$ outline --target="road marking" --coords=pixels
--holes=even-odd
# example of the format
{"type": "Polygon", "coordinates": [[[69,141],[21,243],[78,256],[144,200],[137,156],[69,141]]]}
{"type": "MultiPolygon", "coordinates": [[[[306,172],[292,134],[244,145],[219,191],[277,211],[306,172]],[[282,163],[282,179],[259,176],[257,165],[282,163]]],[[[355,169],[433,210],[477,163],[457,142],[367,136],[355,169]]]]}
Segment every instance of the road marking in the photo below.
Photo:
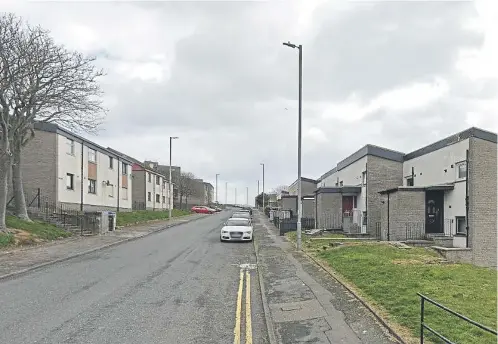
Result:
{"type": "Polygon", "coordinates": [[[235,318],[234,339],[234,344],[240,344],[241,342],[241,319],[242,299],[244,276],[243,270],[241,268],[240,272],[239,281],[239,286],[237,295],[237,299],[236,314],[235,318]]]}
{"type": "Polygon", "coordinates": [[[246,313],[246,337],[245,344],[252,344],[252,324],[251,303],[251,279],[250,272],[246,270],[246,309],[245,307],[246,313]]]}

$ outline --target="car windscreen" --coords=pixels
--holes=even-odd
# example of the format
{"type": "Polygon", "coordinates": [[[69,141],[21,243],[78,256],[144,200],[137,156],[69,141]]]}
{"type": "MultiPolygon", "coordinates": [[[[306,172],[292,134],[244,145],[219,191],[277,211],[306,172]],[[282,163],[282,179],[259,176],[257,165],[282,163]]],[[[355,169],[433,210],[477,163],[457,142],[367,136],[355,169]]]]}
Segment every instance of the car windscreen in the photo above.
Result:
{"type": "Polygon", "coordinates": [[[226,226],[249,226],[249,221],[244,219],[230,219],[226,222],[226,226]]]}
{"type": "Polygon", "coordinates": [[[231,216],[234,218],[237,217],[246,218],[250,218],[250,215],[246,213],[235,213],[231,216]]]}

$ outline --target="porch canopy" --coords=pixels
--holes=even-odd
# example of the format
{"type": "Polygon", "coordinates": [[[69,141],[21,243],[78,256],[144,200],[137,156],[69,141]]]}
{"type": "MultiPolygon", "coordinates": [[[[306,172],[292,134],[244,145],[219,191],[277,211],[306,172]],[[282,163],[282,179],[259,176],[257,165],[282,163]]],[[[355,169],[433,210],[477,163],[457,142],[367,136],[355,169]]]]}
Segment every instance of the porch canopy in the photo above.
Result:
{"type": "Polygon", "coordinates": [[[454,183],[450,183],[448,184],[439,184],[424,186],[401,186],[384,190],[379,192],[380,194],[385,195],[393,193],[399,191],[449,191],[454,189],[454,183]]]}

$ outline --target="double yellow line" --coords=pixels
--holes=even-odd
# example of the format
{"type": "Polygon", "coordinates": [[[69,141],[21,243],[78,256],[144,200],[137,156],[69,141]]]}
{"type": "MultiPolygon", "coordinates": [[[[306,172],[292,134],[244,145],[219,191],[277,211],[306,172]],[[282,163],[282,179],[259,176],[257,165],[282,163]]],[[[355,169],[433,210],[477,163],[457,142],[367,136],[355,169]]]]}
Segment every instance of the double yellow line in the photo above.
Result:
{"type": "MultiPolygon", "coordinates": [[[[245,272],[246,287],[245,300],[245,344],[252,344],[252,326],[251,303],[251,278],[250,274],[247,269],[245,272]]],[[[234,344],[241,344],[241,329],[242,307],[242,302],[244,282],[244,272],[241,268],[240,273],[239,284],[237,296],[237,302],[235,322],[234,335],[234,344]]]]}

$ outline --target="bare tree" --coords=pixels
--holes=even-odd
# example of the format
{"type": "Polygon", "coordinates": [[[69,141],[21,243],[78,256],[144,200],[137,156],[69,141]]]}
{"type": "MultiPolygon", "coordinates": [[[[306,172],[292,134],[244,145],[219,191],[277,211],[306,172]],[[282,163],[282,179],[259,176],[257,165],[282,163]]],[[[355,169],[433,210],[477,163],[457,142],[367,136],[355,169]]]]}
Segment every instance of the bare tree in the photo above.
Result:
{"type": "Polygon", "coordinates": [[[188,204],[188,199],[193,193],[193,180],[195,177],[192,173],[188,172],[182,172],[179,177],[178,180],[178,185],[179,199],[180,207],[182,207],[183,198],[185,198],[185,203],[187,207],[188,204]]]}
{"type": "Polygon", "coordinates": [[[46,30],[26,24],[19,18],[12,14],[2,14],[0,18],[0,131],[1,138],[0,153],[0,229],[5,228],[5,219],[7,187],[7,174],[11,170],[17,217],[29,220],[25,203],[21,171],[21,151],[34,136],[34,123],[38,121],[55,123],[73,131],[95,132],[105,117],[106,111],[103,106],[101,98],[102,92],[97,80],[104,74],[94,66],[95,58],[85,56],[77,52],[67,50],[64,46],[57,45],[46,30]]]}
{"type": "Polygon", "coordinates": [[[273,189],[273,193],[276,193],[277,195],[281,193],[282,191],[287,192],[288,190],[288,186],[284,185],[280,185],[273,189]]]}

